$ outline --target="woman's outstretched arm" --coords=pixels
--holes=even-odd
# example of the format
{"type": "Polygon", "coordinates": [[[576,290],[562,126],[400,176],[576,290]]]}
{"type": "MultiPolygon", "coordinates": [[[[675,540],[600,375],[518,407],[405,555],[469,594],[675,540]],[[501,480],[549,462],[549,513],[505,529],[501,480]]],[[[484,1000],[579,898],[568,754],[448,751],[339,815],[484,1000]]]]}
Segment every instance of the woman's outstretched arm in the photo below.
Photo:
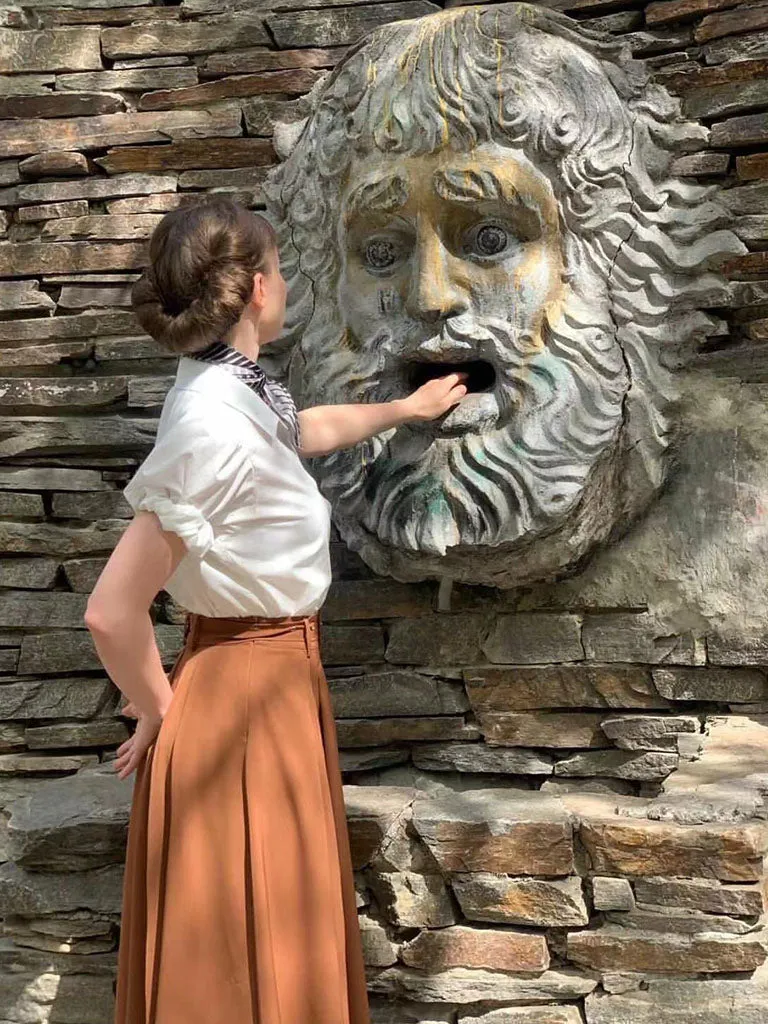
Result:
{"type": "Polygon", "coordinates": [[[322,455],[341,448],[350,447],[366,438],[403,423],[415,420],[430,420],[438,418],[459,402],[468,391],[463,382],[467,375],[463,373],[454,373],[447,376],[433,379],[405,398],[382,403],[316,406],[299,412],[301,435],[301,454],[306,457],[322,455]]]}

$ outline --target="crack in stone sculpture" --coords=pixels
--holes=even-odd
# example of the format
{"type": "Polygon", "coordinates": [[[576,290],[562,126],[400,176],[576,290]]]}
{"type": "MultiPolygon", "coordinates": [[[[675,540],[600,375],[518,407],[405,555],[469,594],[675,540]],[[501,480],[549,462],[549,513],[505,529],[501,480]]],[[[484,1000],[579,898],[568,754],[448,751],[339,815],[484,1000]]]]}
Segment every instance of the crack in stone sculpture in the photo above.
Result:
{"type": "Polygon", "coordinates": [[[744,252],[712,190],[673,177],[670,160],[705,140],[707,130],[682,118],[678,105],[617,42],[587,31],[563,15],[522,4],[456,10],[381,28],[355,47],[316,91],[309,119],[267,187],[270,214],[280,230],[284,266],[292,291],[283,343],[302,403],[388,400],[453,367],[469,372],[470,395],[438,423],[407,425],[316,461],[317,474],[344,540],[378,572],[406,581],[437,577],[510,587],[574,572],[597,546],[614,539],[648,507],[665,482],[674,435],[675,367],[713,324],[697,307],[720,281],[715,268],[724,255],[744,252]]]}

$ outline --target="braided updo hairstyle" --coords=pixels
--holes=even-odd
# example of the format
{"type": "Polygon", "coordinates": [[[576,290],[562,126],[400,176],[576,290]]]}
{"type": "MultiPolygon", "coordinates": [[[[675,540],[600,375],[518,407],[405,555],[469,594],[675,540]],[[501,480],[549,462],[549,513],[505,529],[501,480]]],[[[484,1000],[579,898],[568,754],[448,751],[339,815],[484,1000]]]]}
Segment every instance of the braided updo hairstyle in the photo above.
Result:
{"type": "Polygon", "coordinates": [[[267,271],[270,257],[278,251],[275,232],[266,220],[225,196],[211,196],[194,205],[179,208],[166,214],[154,230],[149,243],[150,264],[132,287],[132,305],[141,327],[159,343],[176,353],[194,352],[221,338],[240,318],[252,294],[254,274],[267,271]]]}

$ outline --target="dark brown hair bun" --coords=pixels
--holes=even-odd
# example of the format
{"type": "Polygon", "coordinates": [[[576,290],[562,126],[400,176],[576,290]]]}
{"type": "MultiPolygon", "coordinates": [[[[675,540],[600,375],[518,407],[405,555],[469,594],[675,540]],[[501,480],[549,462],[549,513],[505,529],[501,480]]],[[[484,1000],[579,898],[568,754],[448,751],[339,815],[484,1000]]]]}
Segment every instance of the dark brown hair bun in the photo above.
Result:
{"type": "Polygon", "coordinates": [[[254,273],[264,271],[277,246],[275,232],[266,220],[225,196],[211,196],[194,205],[182,207],[166,214],[154,230],[149,243],[150,264],[132,288],[133,309],[142,328],[159,343],[178,353],[197,351],[223,336],[239,319],[252,294],[254,273]]]}

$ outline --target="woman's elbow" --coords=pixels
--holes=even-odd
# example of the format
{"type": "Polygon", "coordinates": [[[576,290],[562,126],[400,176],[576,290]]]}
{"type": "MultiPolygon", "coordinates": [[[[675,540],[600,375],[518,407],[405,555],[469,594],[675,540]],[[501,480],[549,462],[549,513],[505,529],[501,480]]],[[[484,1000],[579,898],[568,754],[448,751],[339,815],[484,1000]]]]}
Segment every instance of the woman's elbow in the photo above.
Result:
{"type": "Polygon", "coordinates": [[[88,601],[84,615],[84,625],[92,635],[106,636],[116,632],[118,617],[115,610],[110,603],[92,595],[88,601]]]}

